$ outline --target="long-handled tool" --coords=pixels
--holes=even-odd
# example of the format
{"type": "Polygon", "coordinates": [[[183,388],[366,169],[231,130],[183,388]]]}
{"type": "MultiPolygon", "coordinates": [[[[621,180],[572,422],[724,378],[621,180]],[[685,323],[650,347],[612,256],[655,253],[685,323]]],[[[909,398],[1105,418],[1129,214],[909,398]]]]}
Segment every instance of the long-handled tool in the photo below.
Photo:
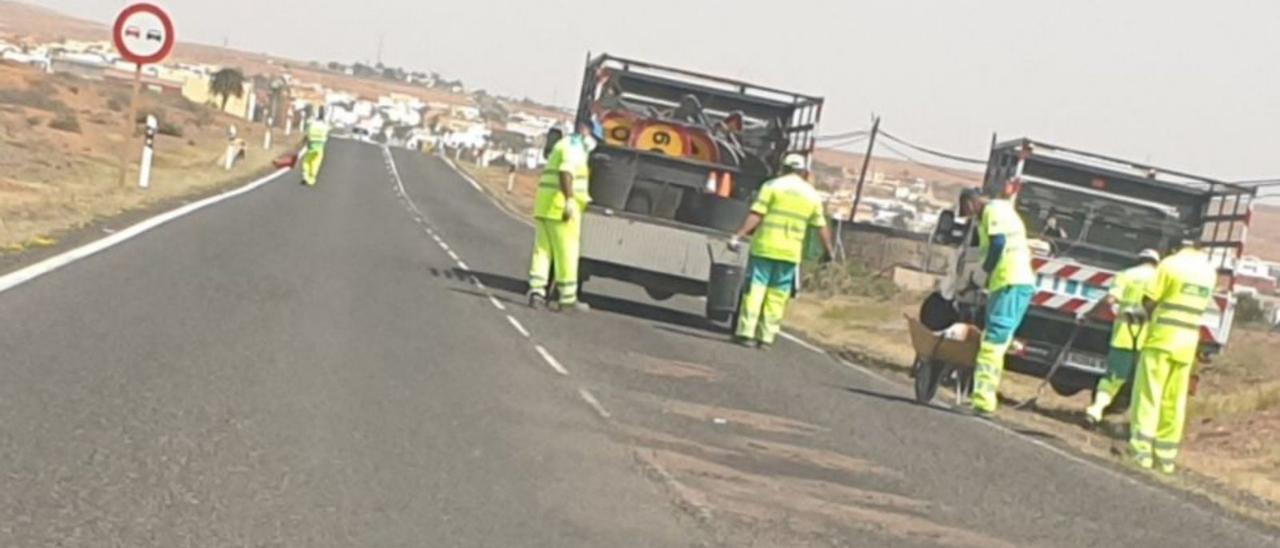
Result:
{"type": "Polygon", "coordinates": [[[1033,397],[1012,407],[1018,410],[1035,405],[1045,388],[1050,385],[1055,374],[1066,361],[1066,357],[1073,345],[1084,323],[1083,318],[1078,318],[1075,322],[1072,330],[1066,342],[1059,351],[1049,371],[1037,389],[1033,397]]]}

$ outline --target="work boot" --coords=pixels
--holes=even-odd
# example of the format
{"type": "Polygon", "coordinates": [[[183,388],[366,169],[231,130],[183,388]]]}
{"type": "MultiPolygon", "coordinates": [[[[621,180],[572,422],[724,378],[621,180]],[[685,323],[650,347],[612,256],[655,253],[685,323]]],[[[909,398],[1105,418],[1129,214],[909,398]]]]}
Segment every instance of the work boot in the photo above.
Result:
{"type": "Polygon", "coordinates": [[[770,351],[773,347],[773,342],[766,342],[762,341],[757,345],[757,349],[761,351],[770,351]]]}
{"type": "Polygon", "coordinates": [[[1174,462],[1168,461],[1157,461],[1156,465],[1156,469],[1161,473],[1165,475],[1172,475],[1176,473],[1176,466],[1174,462]]]}
{"type": "Polygon", "coordinates": [[[733,342],[739,346],[746,348],[757,348],[757,344],[755,340],[745,337],[735,335],[733,338],[733,342]]]}
{"type": "Polygon", "coordinates": [[[972,417],[984,420],[991,420],[994,416],[995,412],[975,408],[970,405],[966,405],[955,408],[955,411],[960,414],[965,416],[972,417]]]}
{"type": "Polygon", "coordinates": [[[576,301],[572,303],[559,303],[555,304],[553,309],[558,312],[565,313],[581,313],[590,311],[590,306],[583,302],[579,301],[576,301]]]}
{"type": "Polygon", "coordinates": [[[545,294],[532,291],[527,294],[527,300],[529,308],[538,309],[544,307],[546,304],[545,294]]]}
{"type": "Polygon", "coordinates": [[[1084,419],[1086,428],[1090,430],[1096,429],[1102,421],[1102,414],[1100,410],[1097,410],[1093,407],[1089,407],[1086,411],[1084,419]]]}

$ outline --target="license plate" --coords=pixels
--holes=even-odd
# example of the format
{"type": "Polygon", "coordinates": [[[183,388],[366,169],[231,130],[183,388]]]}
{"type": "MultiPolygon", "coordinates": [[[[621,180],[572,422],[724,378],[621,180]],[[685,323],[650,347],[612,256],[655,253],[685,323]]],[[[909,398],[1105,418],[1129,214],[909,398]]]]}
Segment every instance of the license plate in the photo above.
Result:
{"type": "Polygon", "coordinates": [[[1078,368],[1099,372],[1105,372],[1107,368],[1106,361],[1104,357],[1088,354],[1073,352],[1068,352],[1065,362],[1078,368]]]}

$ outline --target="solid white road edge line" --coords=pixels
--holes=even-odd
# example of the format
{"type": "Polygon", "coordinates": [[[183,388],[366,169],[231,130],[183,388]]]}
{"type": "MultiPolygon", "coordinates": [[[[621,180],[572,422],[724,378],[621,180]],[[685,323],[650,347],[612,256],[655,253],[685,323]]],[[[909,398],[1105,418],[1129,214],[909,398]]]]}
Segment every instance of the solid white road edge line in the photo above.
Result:
{"type": "Polygon", "coordinates": [[[254,190],[289,172],[287,169],[281,169],[250,183],[235,189],[197,201],[147,219],[102,238],[20,269],[0,277],[0,292],[6,291],[51,272],[131,239],[150,230],[193,212],[254,190]]]}
{"type": "Polygon", "coordinates": [[[507,315],[506,318],[511,325],[523,336],[528,339],[531,336],[530,333],[517,319],[510,315],[507,315]]]}
{"type": "Polygon", "coordinates": [[[460,169],[457,166],[450,158],[443,158],[446,163],[477,191],[484,193],[481,186],[471,177],[460,169]]]}
{"type": "Polygon", "coordinates": [[[553,355],[551,355],[542,345],[535,345],[535,349],[540,355],[555,371],[564,376],[568,376],[568,372],[553,355]]]}
{"type": "Polygon", "coordinates": [[[578,392],[582,399],[602,418],[607,420],[611,418],[610,414],[595,397],[592,393],[585,388],[580,388],[578,392]]]}

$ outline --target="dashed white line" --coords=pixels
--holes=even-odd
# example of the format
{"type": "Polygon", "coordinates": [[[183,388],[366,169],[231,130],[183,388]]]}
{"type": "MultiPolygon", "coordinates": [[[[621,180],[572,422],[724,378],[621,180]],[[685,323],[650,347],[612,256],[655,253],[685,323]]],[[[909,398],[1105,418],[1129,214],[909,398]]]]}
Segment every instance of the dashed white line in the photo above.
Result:
{"type": "Polygon", "coordinates": [[[452,251],[450,247],[447,243],[442,240],[438,240],[441,248],[447,252],[452,251]]]}
{"type": "MultiPolygon", "coordinates": [[[[510,315],[507,315],[506,318],[511,325],[523,336],[527,338],[531,337],[530,333],[517,319],[510,315]]],[[[544,358],[546,357],[544,354],[544,358]]]]}
{"type": "Polygon", "coordinates": [[[482,283],[478,277],[472,276],[471,281],[477,288],[483,290],[487,290],[487,287],[482,283]]]}
{"type": "Polygon", "coordinates": [[[496,308],[501,311],[505,311],[506,309],[505,305],[500,301],[491,295],[490,294],[489,299],[491,303],[496,308]]]}
{"type": "Polygon", "coordinates": [[[568,376],[568,372],[561,363],[541,345],[535,345],[535,349],[546,362],[558,373],[564,376],[568,376]]]}
{"type": "Polygon", "coordinates": [[[457,266],[464,271],[470,271],[470,270],[469,266],[463,261],[459,260],[455,262],[457,262],[457,266]]]}
{"type": "Polygon", "coordinates": [[[595,397],[591,392],[584,388],[580,388],[578,392],[582,399],[599,415],[604,419],[610,419],[611,415],[595,397]]]}
{"type": "Polygon", "coordinates": [[[446,252],[449,257],[456,262],[460,261],[460,257],[454,252],[453,251],[446,248],[446,252]]]}

